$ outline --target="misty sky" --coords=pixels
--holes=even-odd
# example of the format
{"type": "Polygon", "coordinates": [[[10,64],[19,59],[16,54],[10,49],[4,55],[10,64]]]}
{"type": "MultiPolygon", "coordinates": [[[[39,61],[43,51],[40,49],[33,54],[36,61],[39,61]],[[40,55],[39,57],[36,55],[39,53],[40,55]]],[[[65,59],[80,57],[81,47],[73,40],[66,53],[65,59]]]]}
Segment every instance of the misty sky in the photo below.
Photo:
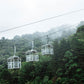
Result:
{"type": "MultiPolygon", "coordinates": [[[[84,0],[0,0],[0,31],[14,27],[22,25],[36,21],[38,21],[38,20],[54,16],[58,15],[72,11],[82,9],[84,8],[84,0]]],[[[36,32],[36,31],[43,32],[47,31],[52,28],[55,27],[65,24],[72,24],[72,25],[81,22],[79,21],[84,21],[84,11],[82,11],[80,12],[68,15],[61,17],[46,21],[36,24],[35,24],[28,26],[13,30],[2,33],[0,33],[0,38],[3,37],[9,38],[13,38],[15,35],[30,34],[36,32]]]]}

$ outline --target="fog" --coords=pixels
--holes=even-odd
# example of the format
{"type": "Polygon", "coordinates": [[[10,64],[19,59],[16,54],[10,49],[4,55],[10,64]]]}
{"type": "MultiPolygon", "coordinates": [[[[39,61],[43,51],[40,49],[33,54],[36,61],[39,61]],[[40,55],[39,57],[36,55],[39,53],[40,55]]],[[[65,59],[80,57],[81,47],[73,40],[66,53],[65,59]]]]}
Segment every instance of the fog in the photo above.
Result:
{"type": "MultiPolygon", "coordinates": [[[[11,28],[19,26],[30,23],[36,21],[47,18],[62,14],[72,11],[82,9],[84,8],[84,3],[83,5],[84,1],[82,0],[53,0],[24,0],[0,0],[0,31],[1,31],[11,28]]],[[[57,18],[50,20],[46,21],[31,25],[23,27],[13,30],[1,33],[0,34],[0,38],[3,37],[11,39],[12,38],[16,35],[20,35],[20,36],[24,34],[31,34],[37,32],[46,32],[55,27],[56,28],[58,28],[58,26],[65,25],[69,24],[70,25],[78,24],[80,21],[84,21],[84,16],[83,18],[84,12],[84,11],[81,11],[73,14],[71,14],[57,18]]]]}

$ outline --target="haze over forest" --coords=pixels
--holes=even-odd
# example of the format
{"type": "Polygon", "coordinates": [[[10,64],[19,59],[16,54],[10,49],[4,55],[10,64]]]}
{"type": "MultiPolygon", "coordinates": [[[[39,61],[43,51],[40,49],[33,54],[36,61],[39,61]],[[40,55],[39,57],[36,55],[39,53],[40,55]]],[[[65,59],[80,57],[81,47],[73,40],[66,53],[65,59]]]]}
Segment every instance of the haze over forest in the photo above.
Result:
{"type": "Polygon", "coordinates": [[[84,0],[1,0],[0,3],[0,84],[84,84],[84,0]]]}

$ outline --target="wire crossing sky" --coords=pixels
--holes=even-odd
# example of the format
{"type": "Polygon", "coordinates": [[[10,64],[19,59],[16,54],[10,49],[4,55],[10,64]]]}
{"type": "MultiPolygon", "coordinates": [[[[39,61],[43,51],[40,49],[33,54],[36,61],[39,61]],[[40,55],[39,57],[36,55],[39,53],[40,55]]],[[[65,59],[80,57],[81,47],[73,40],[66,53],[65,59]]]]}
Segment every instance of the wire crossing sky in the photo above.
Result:
{"type": "Polygon", "coordinates": [[[46,32],[53,28],[58,28],[59,26],[66,25],[73,25],[77,23],[77,24],[81,22],[79,21],[84,21],[84,10],[83,12],[84,6],[84,0],[1,0],[0,3],[0,38],[4,37],[7,38],[11,39],[15,36],[18,35],[20,36],[24,34],[32,34],[36,32],[46,32]],[[68,14],[66,13],[70,13],[70,11],[74,13],[68,14]],[[80,12],[75,12],[78,11],[80,12]]]}
{"type": "Polygon", "coordinates": [[[72,14],[77,12],[84,11],[84,9],[79,9],[81,10],[77,10],[66,13],[55,16],[43,19],[33,22],[19,26],[11,28],[4,30],[0,31],[0,33],[6,32],[12,30],[26,26],[35,24],[41,22],[45,21],[56,18],[67,15],[72,14]]]}

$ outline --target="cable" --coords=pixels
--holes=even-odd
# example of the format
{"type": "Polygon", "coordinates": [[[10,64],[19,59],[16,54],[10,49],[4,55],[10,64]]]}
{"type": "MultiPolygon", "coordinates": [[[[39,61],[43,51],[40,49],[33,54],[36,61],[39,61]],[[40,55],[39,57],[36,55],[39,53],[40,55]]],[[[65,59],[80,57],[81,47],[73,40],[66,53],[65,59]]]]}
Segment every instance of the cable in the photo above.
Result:
{"type": "Polygon", "coordinates": [[[77,10],[66,13],[55,16],[43,19],[33,22],[19,26],[14,27],[4,30],[0,31],[0,33],[6,32],[12,30],[20,28],[26,26],[35,24],[41,22],[45,21],[59,17],[67,15],[78,12],[83,11],[84,9],[79,9],[81,10],[77,10]]]}

